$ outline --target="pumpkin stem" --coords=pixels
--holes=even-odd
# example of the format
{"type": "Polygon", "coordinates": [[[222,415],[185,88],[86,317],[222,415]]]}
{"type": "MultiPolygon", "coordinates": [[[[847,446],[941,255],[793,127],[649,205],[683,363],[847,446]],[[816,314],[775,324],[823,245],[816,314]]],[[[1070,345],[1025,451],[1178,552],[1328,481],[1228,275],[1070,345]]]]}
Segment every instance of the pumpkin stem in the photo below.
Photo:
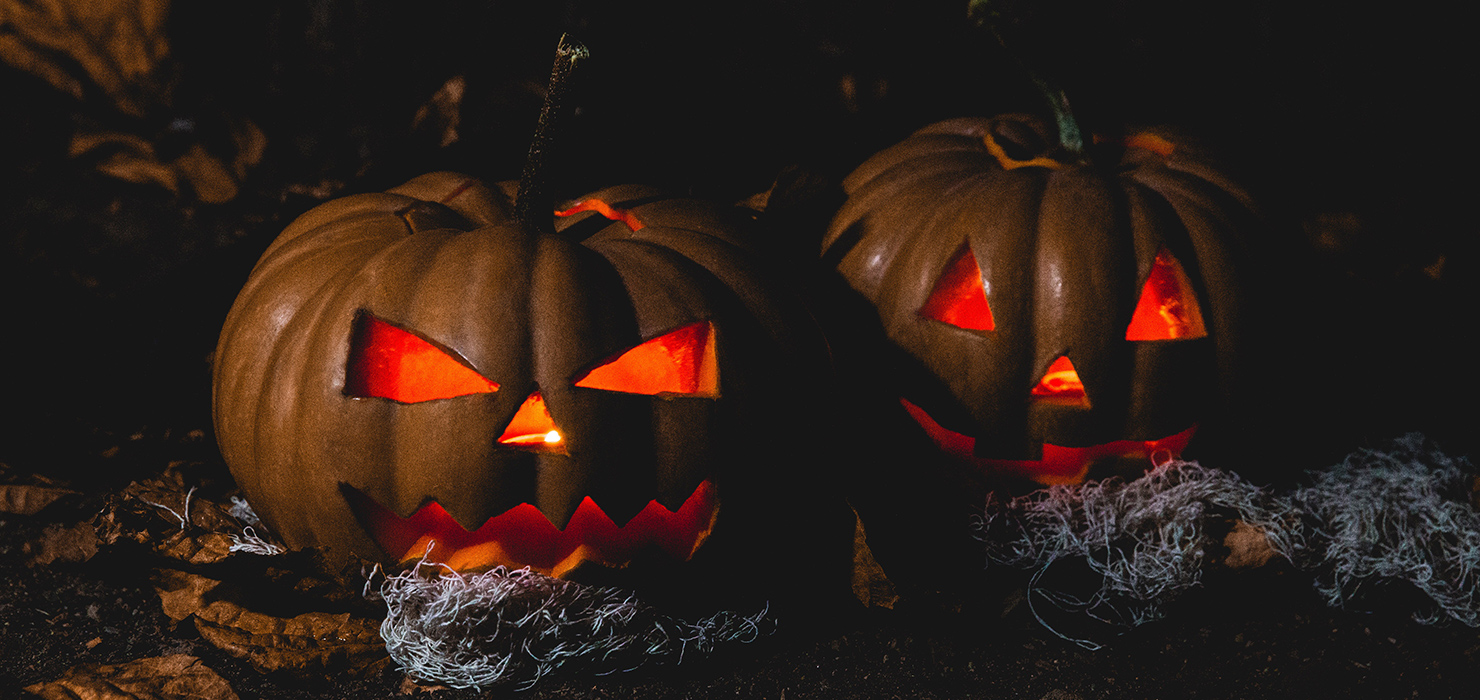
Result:
{"type": "Polygon", "coordinates": [[[555,230],[552,216],[554,201],[547,191],[545,168],[559,124],[569,110],[566,104],[570,76],[579,60],[589,56],[589,49],[564,33],[559,41],[546,95],[521,176],[515,200],[515,217],[531,232],[554,234],[555,230]]]}
{"type": "Polygon", "coordinates": [[[1083,129],[1070,106],[1069,99],[1061,86],[1027,64],[1023,57],[1024,52],[1015,48],[1007,38],[1007,24],[1011,21],[999,7],[1000,0],[968,0],[968,14],[978,25],[989,31],[1005,52],[1033,82],[1053,113],[1058,131],[1059,145],[1072,159],[1081,160],[1087,158],[1083,129]]]}

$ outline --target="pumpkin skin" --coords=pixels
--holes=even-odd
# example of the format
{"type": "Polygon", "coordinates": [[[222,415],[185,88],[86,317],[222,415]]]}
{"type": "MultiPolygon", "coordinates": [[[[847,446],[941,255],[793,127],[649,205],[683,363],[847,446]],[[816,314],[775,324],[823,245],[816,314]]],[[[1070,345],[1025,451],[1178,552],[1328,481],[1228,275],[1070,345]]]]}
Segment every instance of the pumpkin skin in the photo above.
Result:
{"type": "MultiPolygon", "coordinates": [[[[745,513],[751,495],[777,489],[771,478],[799,487],[778,506],[793,510],[805,496],[804,477],[777,477],[788,460],[752,463],[766,436],[795,428],[799,417],[784,396],[828,373],[826,347],[814,326],[741,246],[749,218],[738,210],[664,196],[640,187],[610,188],[582,199],[613,204],[626,223],[588,210],[556,218],[558,235],[532,235],[512,219],[511,195],[454,173],[433,173],[383,193],[351,196],[323,204],[292,223],[262,255],[228,316],[214,358],[214,416],[218,442],[235,479],[266,524],[292,547],[326,547],[391,562],[418,552],[389,551],[369,533],[387,513],[425,526],[436,509],[467,533],[516,511],[534,518],[512,527],[496,552],[462,560],[453,568],[526,565],[559,576],[584,560],[617,568],[656,549],[684,560],[732,515],[745,513]],[[576,385],[593,370],[656,337],[704,323],[710,328],[708,390],[635,393],[576,385]],[[367,323],[384,335],[411,336],[455,362],[482,390],[431,399],[394,400],[369,387],[355,361],[367,323]],[[537,394],[560,435],[559,450],[500,442],[516,415],[537,394]],[[554,553],[530,554],[506,538],[571,533],[593,519],[608,531],[554,553]],[[665,512],[695,511],[684,534],[665,532],[665,512]],[[615,544],[596,540],[641,521],[646,531],[615,544]],[[719,493],[726,503],[717,519],[709,517],[719,493]]],[[[424,533],[402,531],[397,549],[424,533]]]]}
{"type": "Polygon", "coordinates": [[[1051,150],[1053,128],[1028,115],[953,119],[927,127],[867,160],[843,182],[848,197],[824,236],[823,255],[850,287],[876,309],[885,334],[907,356],[894,365],[903,405],[942,449],[991,474],[1013,474],[1045,484],[1071,482],[1105,471],[1127,472],[1180,453],[1202,423],[1211,420],[1235,389],[1245,250],[1244,234],[1260,222],[1249,196],[1188,144],[1148,131],[1103,148],[1108,167],[1059,160],[1051,150]],[[1151,305],[1151,312],[1193,315],[1157,340],[1132,331],[1152,274],[1182,296],[1151,305]],[[943,287],[953,271],[960,286],[974,281],[977,304],[990,307],[990,318],[973,324],[951,316],[938,307],[960,306],[943,287]],[[1053,396],[1047,381],[1068,361],[1083,387],[1082,395],[1053,396]]]}

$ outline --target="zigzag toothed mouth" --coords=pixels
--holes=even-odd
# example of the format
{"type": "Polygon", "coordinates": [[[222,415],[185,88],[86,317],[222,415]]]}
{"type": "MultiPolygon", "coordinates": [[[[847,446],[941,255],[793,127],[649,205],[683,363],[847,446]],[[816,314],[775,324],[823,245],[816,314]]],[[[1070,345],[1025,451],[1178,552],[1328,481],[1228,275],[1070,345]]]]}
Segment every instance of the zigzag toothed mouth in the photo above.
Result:
{"type": "Polygon", "coordinates": [[[341,492],[359,521],[388,557],[404,562],[423,558],[462,571],[489,568],[500,565],[516,568],[526,567],[556,577],[587,560],[611,566],[625,565],[646,549],[655,547],[677,560],[689,560],[710,532],[718,510],[718,499],[711,482],[702,481],[676,512],[653,500],[623,526],[616,525],[589,496],[581,502],[564,529],[557,528],[536,506],[525,502],[489,519],[474,531],[465,529],[434,499],[404,519],[355,487],[340,483],[341,492]]]}

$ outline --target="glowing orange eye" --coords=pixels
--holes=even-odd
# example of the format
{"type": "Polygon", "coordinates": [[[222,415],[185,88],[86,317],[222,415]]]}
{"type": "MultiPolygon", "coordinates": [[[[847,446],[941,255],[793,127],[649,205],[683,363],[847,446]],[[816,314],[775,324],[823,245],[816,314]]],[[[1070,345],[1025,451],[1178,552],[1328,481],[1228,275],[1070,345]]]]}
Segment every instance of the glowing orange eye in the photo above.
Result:
{"type": "Polygon", "coordinates": [[[926,303],[918,312],[920,316],[969,330],[990,331],[995,328],[978,264],[968,244],[964,244],[946,267],[926,303]]]}
{"type": "Polygon", "coordinates": [[[1126,334],[1126,340],[1171,340],[1200,338],[1207,335],[1202,315],[1190,282],[1179,262],[1163,246],[1157,253],[1126,334]]]}
{"type": "Polygon", "coordinates": [[[598,365],[576,380],[574,386],[645,395],[678,395],[701,396],[713,398],[718,396],[718,372],[713,323],[695,322],[658,336],[598,365]]]}
{"type": "Polygon", "coordinates": [[[350,396],[383,398],[405,403],[414,403],[480,393],[490,393],[498,390],[499,385],[487,379],[452,355],[419,336],[385,322],[368,313],[361,313],[356,319],[352,334],[346,372],[345,393],[350,396]]]}

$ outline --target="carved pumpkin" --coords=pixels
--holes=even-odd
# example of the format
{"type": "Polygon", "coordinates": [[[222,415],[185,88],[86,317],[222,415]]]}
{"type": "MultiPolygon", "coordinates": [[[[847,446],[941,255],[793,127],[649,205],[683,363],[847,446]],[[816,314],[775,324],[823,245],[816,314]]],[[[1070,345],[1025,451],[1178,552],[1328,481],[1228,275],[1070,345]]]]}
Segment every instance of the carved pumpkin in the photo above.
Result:
{"type": "Polygon", "coordinates": [[[391,561],[428,557],[462,570],[505,564],[560,575],[585,561],[616,568],[645,555],[683,562],[730,520],[769,520],[782,532],[805,496],[804,477],[784,458],[756,460],[778,434],[796,433],[806,403],[789,399],[804,381],[819,381],[829,370],[820,334],[742,248],[739,232],[753,220],[740,211],[627,187],[596,192],[556,216],[556,235],[530,233],[512,219],[511,195],[457,174],[426,175],[384,193],[358,195],[326,203],[299,218],[264,252],[227,318],[215,357],[214,410],[219,445],[233,475],[266,524],[292,545],[340,548],[391,561]],[[759,506],[755,494],[784,494],[759,506]]]}
{"type": "Polygon", "coordinates": [[[1247,195],[1187,146],[1152,131],[1099,147],[1101,167],[1068,159],[1050,149],[1052,129],[1030,116],[956,119],[927,127],[869,159],[844,181],[848,199],[833,221],[823,244],[825,260],[876,309],[887,337],[909,356],[902,368],[901,403],[941,449],[989,473],[1022,475],[1044,484],[1079,481],[1096,463],[1120,471],[1179,454],[1233,387],[1244,245],[1239,232],[1257,221],[1247,195]]]}

